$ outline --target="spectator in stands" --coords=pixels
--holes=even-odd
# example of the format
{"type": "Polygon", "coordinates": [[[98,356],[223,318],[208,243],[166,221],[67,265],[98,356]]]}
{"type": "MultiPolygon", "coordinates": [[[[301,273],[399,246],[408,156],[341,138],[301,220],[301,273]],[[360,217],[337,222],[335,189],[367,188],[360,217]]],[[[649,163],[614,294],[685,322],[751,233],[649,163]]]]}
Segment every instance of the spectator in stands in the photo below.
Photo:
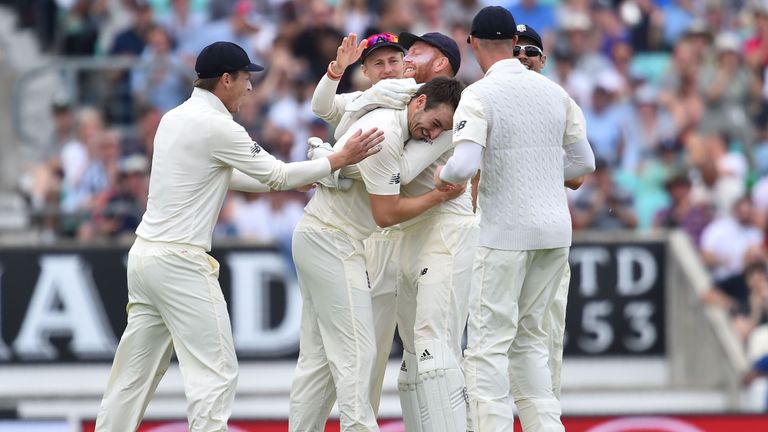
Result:
{"type": "Polygon", "coordinates": [[[145,156],[150,162],[152,158],[154,143],[154,138],[162,116],[162,114],[158,108],[152,105],[144,105],[137,108],[137,119],[134,129],[130,135],[125,136],[121,144],[121,151],[124,156],[135,154],[139,154],[145,156]]]}
{"type": "Polygon", "coordinates": [[[158,108],[162,114],[182,103],[189,95],[188,83],[193,79],[193,73],[172,50],[172,42],[169,34],[162,26],[152,26],[148,32],[146,45],[137,64],[131,70],[131,88],[133,96],[133,104],[150,104],[158,108]]]}
{"type": "Polygon", "coordinates": [[[703,298],[705,302],[722,306],[726,308],[733,313],[744,313],[748,308],[748,295],[746,283],[743,276],[743,272],[746,266],[761,257],[763,238],[763,233],[754,223],[752,201],[747,197],[742,197],[733,205],[732,216],[717,219],[707,226],[702,234],[701,243],[701,255],[705,264],[710,268],[715,286],[705,294],[703,298]]]}
{"type": "Polygon", "coordinates": [[[107,0],[73,0],[61,15],[61,22],[58,26],[61,35],[61,53],[66,56],[90,56],[95,54],[100,31],[100,26],[107,10],[107,0]]]}
{"type": "Polygon", "coordinates": [[[443,0],[418,0],[414,11],[416,19],[410,30],[415,34],[423,34],[431,32],[439,32],[445,34],[449,33],[449,26],[445,18],[443,11],[443,0]]]}
{"type": "Polygon", "coordinates": [[[546,73],[549,69],[548,77],[563,87],[580,106],[586,107],[591,105],[591,95],[594,85],[591,79],[586,75],[575,69],[575,55],[568,44],[561,40],[556,43],[548,64],[554,63],[554,67],[550,67],[544,70],[546,73]]]}
{"type": "Polygon", "coordinates": [[[747,351],[750,358],[756,358],[768,354],[768,326],[764,327],[768,322],[768,268],[764,259],[759,259],[745,268],[743,276],[747,289],[748,300],[745,310],[734,318],[734,326],[737,333],[747,344],[747,351]]]}
{"type": "Polygon", "coordinates": [[[704,109],[701,121],[701,128],[704,133],[724,132],[739,143],[749,156],[754,136],[748,110],[751,106],[753,94],[759,96],[759,86],[755,86],[754,75],[743,62],[741,56],[739,39],[735,34],[723,33],[716,37],[715,44],[715,55],[711,64],[704,65],[700,70],[697,80],[704,103],[704,109]]]}
{"type": "Polygon", "coordinates": [[[694,202],[691,193],[691,182],[687,175],[683,174],[678,174],[666,182],[666,188],[672,201],[669,207],[661,210],[656,214],[653,225],[658,228],[665,228],[669,229],[678,228],[682,230],[688,234],[695,245],[699,248],[701,241],[701,236],[705,228],[712,220],[712,213],[709,207],[700,203],[694,202]]]}
{"type": "Polygon", "coordinates": [[[604,230],[633,229],[638,224],[634,209],[632,195],[615,184],[611,167],[604,159],[597,159],[595,172],[588,177],[575,199],[572,217],[573,229],[595,229],[604,230]]]}
{"type": "Polygon", "coordinates": [[[138,57],[145,48],[148,34],[154,24],[154,19],[152,7],[148,0],[130,0],[130,11],[132,16],[132,20],[131,24],[128,28],[117,34],[109,50],[111,55],[138,57]]]}
{"type": "Polygon", "coordinates": [[[765,69],[768,64],[768,3],[761,1],[755,1],[750,4],[749,9],[751,9],[754,26],[754,35],[745,42],[744,49],[745,59],[751,67],[759,69],[765,69]]]}
{"type": "Polygon", "coordinates": [[[197,35],[207,20],[206,14],[201,11],[195,11],[190,8],[190,0],[172,0],[170,12],[159,21],[166,29],[174,42],[189,40],[197,35]]]}
{"type": "Polygon", "coordinates": [[[555,12],[551,2],[544,2],[537,0],[520,0],[511,2],[507,8],[512,14],[516,22],[521,23],[525,23],[531,27],[536,29],[542,35],[542,39],[549,39],[555,31],[557,22],[555,12]]]}
{"type": "Polygon", "coordinates": [[[617,103],[619,94],[623,85],[621,78],[615,71],[609,69],[604,71],[597,77],[592,95],[591,106],[583,110],[587,126],[587,135],[596,157],[601,158],[610,164],[612,168],[617,168],[622,164],[624,153],[624,142],[621,127],[621,121],[622,111],[617,103]]]}
{"type": "Polygon", "coordinates": [[[77,187],[69,191],[70,197],[70,205],[74,206],[75,212],[80,213],[86,216],[93,210],[96,198],[114,184],[117,176],[120,151],[120,132],[113,128],[106,130],[95,139],[89,142],[89,162],[77,187]]]}
{"type": "Polygon", "coordinates": [[[64,145],[61,152],[61,167],[63,179],[61,190],[61,207],[64,213],[74,213],[78,209],[80,202],[74,192],[80,188],[84,173],[90,162],[90,149],[96,148],[97,142],[104,130],[104,124],[100,112],[92,108],[82,108],[78,113],[76,138],[64,145]]]}
{"type": "Polygon", "coordinates": [[[206,23],[189,39],[179,41],[179,50],[183,61],[192,67],[199,52],[205,47],[216,41],[225,41],[232,42],[242,47],[255,62],[262,64],[262,59],[258,57],[252,37],[258,32],[260,27],[258,19],[254,13],[252,1],[246,0],[238,0],[234,5],[229,16],[218,20],[206,23]]]}
{"type": "Polygon", "coordinates": [[[660,94],[659,101],[671,114],[677,125],[678,130],[683,131],[698,127],[704,107],[698,89],[697,81],[699,68],[699,60],[696,55],[694,47],[689,39],[681,39],[674,47],[671,63],[661,78],[660,85],[660,94]]]}
{"type": "Polygon", "coordinates": [[[315,0],[310,2],[310,11],[312,22],[297,34],[292,44],[292,54],[299,60],[305,63],[309,69],[311,79],[316,82],[326,71],[327,66],[336,56],[336,51],[343,37],[340,31],[331,25],[331,9],[324,1],[315,0]]]}
{"type": "Polygon", "coordinates": [[[630,32],[632,45],[637,52],[643,52],[660,51],[663,47],[663,34],[662,30],[663,20],[663,14],[656,1],[652,0],[638,0],[624,6],[622,17],[627,22],[630,32]],[[636,9],[632,7],[633,3],[636,9]]]}
{"type": "Polygon", "coordinates": [[[691,164],[695,168],[694,187],[694,196],[696,201],[708,203],[713,206],[716,217],[730,215],[735,202],[745,195],[748,170],[747,160],[742,152],[730,149],[728,136],[721,133],[713,133],[703,136],[694,133],[690,136],[686,146],[691,164]]]}
{"type": "Polygon", "coordinates": [[[22,187],[28,195],[31,206],[35,212],[44,212],[52,209],[52,205],[58,201],[58,193],[61,169],[61,153],[65,145],[74,140],[74,116],[70,96],[58,92],[54,97],[51,107],[53,130],[50,138],[43,148],[37,161],[31,166],[26,178],[22,180],[22,187]]]}
{"type": "Polygon", "coordinates": [[[412,3],[408,0],[379,0],[377,12],[375,15],[378,19],[378,22],[373,23],[370,27],[365,30],[363,36],[384,32],[389,32],[397,34],[403,31],[409,31],[413,25],[415,17],[412,3]]]}
{"type": "MultiPolygon", "coordinates": [[[[153,10],[148,0],[130,0],[131,23],[129,27],[117,34],[109,50],[110,55],[131,59],[138,59],[146,47],[149,32],[154,26],[153,10]]],[[[108,121],[124,124],[132,123],[134,110],[132,100],[131,78],[128,71],[118,70],[111,73],[110,76],[113,81],[106,114],[108,121]]]]}
{"type": "Polygon", "coordinates": [[[82,226],[78,233],[80,240],[114,239],[123,237],[132,238],[146,208],[148,188],[148,171],[149,163],[145,157],[140,155],[132,155],[120,160],[116,182],[96,198],[90,220],[82,226]]]}
{"type": "Polygon", "coordinates": [[[673,46],[689,26],[691,22],[695,17],[694,4],[693,0],[671,0],[662,8],[664,28],[664,37],[668,46],[673,46]]]}

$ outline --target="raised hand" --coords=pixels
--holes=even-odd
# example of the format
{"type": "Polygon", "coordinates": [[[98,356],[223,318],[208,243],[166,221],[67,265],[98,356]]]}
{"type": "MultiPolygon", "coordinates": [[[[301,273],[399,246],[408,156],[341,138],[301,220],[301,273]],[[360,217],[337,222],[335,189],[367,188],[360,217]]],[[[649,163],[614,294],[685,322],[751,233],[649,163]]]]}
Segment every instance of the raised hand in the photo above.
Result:
{"type": "Polygon", "coordinates": [[[360,57],[363,51],[367,46],[367,41],[365,38],[357,45],[357,35],[351,32],[348,36],[344,37],[341,44],[337,49],[337,55],[335,60],[331,63],[331,67],[333,74],[342,75],[348,66],[357,61],[360,57]]]}

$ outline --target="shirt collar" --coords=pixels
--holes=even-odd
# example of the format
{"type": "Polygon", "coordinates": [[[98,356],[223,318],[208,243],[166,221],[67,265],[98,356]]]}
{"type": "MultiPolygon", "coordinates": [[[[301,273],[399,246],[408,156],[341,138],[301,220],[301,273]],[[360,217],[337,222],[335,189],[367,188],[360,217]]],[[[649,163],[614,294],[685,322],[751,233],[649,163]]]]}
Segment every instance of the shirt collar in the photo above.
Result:
{"type": "Polygon", "coordinates": [[[227,115],[229,118],[233,118],[232,114],[228,110],[223,103],[218,97],[209,91],[196,87],[193,90],[191,97],[193,99],[199,100],[205,103],[215,110],[227,115]]]}
{"type": "Polygon", "coordinates": [[[487,76],[498,71],[503,70],[507,70],[513,73],[521,73],[527,70],[518,59],[514,58],[509,58],[507,59],[499,60],[490,67],[484,76],[487,76]]]}
{"type": "Polygon", "coordinates": [[[408,109],[406,105],[406,108],[398,111],[397,115],[401,129],[401,137],[403,144],[410,139],[410,132],[408,126],[408,109]]]}

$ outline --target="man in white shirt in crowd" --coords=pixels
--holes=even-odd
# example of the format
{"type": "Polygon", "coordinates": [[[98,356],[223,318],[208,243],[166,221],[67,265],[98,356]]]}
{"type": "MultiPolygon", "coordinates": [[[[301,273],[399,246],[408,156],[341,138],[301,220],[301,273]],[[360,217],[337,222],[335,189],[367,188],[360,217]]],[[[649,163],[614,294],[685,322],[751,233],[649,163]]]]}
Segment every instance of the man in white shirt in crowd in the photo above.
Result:
{"type": "Polygon", "coordinates": [[[405,142],[411,138],[434,140],[442,132],[450,129],[452,116],[464,86],[458,80],[436,79],[422,86],[404,110],[382,108],[371,111],[355,122],[353,129],[345,133],[335,146],[342,149],[354,129],[375,125],[385,131],[381,152],[357,165],[363,181],[355,181],[347,191],[321,186],[305,209],[305,216],[296,228],[293,243],[294,258],[303,300],[299,363],[297,367],[297,377],[309,385],[292,387],[289,426],[290,431],[321,431],[326,418],[317,418],[318,405],[325,405],[315,386],[324,386],[320,394],[332,392],[325,380],[312,380],[310,376],[321,376],[330,371],[338,400],[342,430],[378,430],[370,399],[370,383],[376,351],[370,288],[368,283],[362,242],[379,226],[385,228],[408,220],[435,206],[465,193],[463,185],[444,191],[433,190],[417,197],[400,197],[400,156],[405,142]],[[324,369],[315,372],[308,365],[324,369]],[[306,418],[307,413],[313,413],[313,418],[306,418]]]}
{"type": "MultiPolygon", "coordinates": [[[[461,356],[461,341],[466,320],[468,292],[477,228],[468,194],[447,202],[402,225],[401,242],[392,241],[366,255],[379,262],[382,258],[401,256],[401,265],[386,264],[390,271],[378,276],[372,274],[372,280],[389,277],[399,269],[403,279],[397,284],[397,300],[398,330],[405,348],[398,383],[405,425],[408,430],[421,431],[464,430],[466,422],[466,409],[463,396],[463,377],[460,370],[461,356]],[[416,353],[422,354],[418,360],[416,353]]],[[[399,35],[399,43],[409,50],[405,58],[405,75],[420,83],[439,77],[454,77],[460,66],[459,49],[454,40],[440,33],[429,33],[419,36],[404,32],[399,35]]],[[[403,196],[417,196],[433,189],[433,174],[437,165],[445,163],[452,152],[453,144],[451,134],[442,134],[433,141],[412,139],[407,143],[401,160],[403,196]]],[[[400,98],[413,93],[418,87],[412,79],[383,81],[345,105],[336,104],[336,113],[345,111],[339,127],[342,131],[351,118],[359,117],[368,108],[378,106],[401,107],[400,98]]],[[[334,97],[332,92],[322,91],[320,85],[314,96],[334,97]]],[[[341,173],[355,178],[354,167],[348,167],[341,173]]],[[[389,347],[389,338],[379,341],[379,350],[389,347]]],[[[380,317],[382,312],[374,310],[380,317]]]]}
{"type": "Polygon", "coordinates": [[[468,430],[479,432],[513,430],[511,385],[518,386],[514,393],[522,396],[517,404],[524,431],[563,431],[559,401],[553,394],[544,320],[564,275],[571,238],[571,224],[563,182],[594,170],[594,157],[565,91],[544,76],[526,69],[513,55],[517,39],[514,17],[503,7],[490,6],[482,9],[474,18],[468,40],[485,76],[465,90],[454,118],[454,154],[442,169],[436,170],[435,183],[438,188],[464,182],[475,174],[482,164],[483,172],[479,187],[478,205],[483,211],[469,303],[468,342],[464,364],[469,402],[468,430]]]}
{"type": "Polygon", "coordinates": [[[374,130],[354,133],[343,150],[325,159],[287,164],[275,159],[252,140],[242,126],[233,121],[232,113],[237,112],[245,96],[251,91],[250,72],[261,71],[262,67],[251,63],[243,48],[229,42],[216,42],[204,48],[197,58],[195,68],[198,76],[191,98],[162,117],[155,139],[147,209],[137,230],[137,237],[128,257],[127,272],[128,291],[127,326],[119,344],[96,422],[96,430],[102,432],[135,431],[151,398],[170,361],[171,353],[175,349],[183,376],[188,406],[189,427],[191,431],[226,431],[235,392],[238,369],[228,312],[218,281],[219,264],[206,253],[211,247],[212,231],[228,188],[254,192],[295,188],[312,183],[345,165],[356,163],[379,150],[383,134],[374,130]]]}

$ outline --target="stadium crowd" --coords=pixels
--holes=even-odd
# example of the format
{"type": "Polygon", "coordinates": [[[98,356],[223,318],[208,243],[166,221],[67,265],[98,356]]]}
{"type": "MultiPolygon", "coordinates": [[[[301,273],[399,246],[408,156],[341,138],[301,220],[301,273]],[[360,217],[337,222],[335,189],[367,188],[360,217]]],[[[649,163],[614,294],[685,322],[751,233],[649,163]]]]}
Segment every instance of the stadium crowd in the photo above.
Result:
{"type": "MultiPolygon", "coordinates": [[[[544,38],[545,74],[562,85],[584,110],[590,142],[598,159],[597,170],[570,198],[574,230],[646,230],[679,228],[687,232],[712,273],[714,287],[702,300],[727,309],[754,362],[768,355],[768,278],[766,263],[768,244],[768,0],[152,0],[42,0],[9,2],[18,9],[20,25],[34,28],[44,49],[58,55],[134,58],[134,67],[122,73],[80,73],[80,93],[55,96],[51,114],[56,129],[40,159],[30,167],[25,189],[36,223],[48,238],[107,239],[132,235],[144,210],[154,134],[163,113],[189,97],[193,60],[202,47],[217,40],[230,40],[246,48],[252,59],[268,68],[257,75],[253,93],[236,118],[257,142],[278,158],[288,161],[305,160],[308,136],[332,140],[333,132],[311,113],[310,98],[343,36],[350,32],[365,36],[379,31],[424,33],[439,30],[461,42],[463,61],[458,77],[469,84],[482,76],[465,43],[471,18],[485,5],[503,3],[519,22],[535,27],[544,38]]],[[[289,246],[293,228],[308,197],[299,191],[264,194],[230,193],[214,236],[244,238],[289,246]]],[[[365,87],[359,68],[350,68],[340,84],[340,93],[365,87]]]]}

